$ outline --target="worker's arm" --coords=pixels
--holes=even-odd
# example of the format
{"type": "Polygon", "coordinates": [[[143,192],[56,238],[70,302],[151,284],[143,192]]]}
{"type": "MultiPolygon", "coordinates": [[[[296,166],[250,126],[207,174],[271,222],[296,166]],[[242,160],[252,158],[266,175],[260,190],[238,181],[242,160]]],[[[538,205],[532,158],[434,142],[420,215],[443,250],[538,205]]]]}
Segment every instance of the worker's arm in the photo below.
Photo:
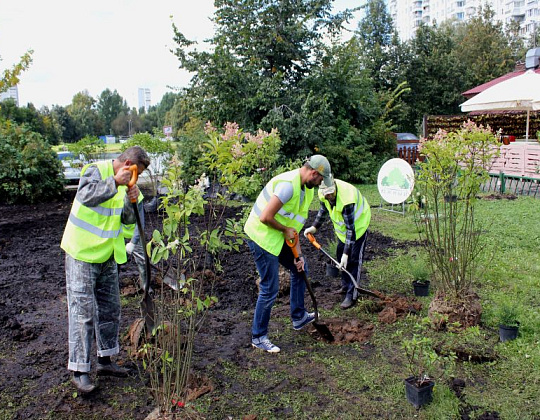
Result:
{"type": "MultiPolygon", "coordinates": [[[[275,218],[275,216],[279,210],[283,207],[283,204],[279,198],[275,195],[273,195],[268,203],[261,213],[260,217],[260,221],[264,224],[277,230],[283,233],[285,240],[293,243],[295,236],[298,234],[295,228],[288,227],[278,222],[275,218]]],[[[301,251],[300,242],[297,241],[296,247],[299,257],[299,261],[295,263],[298,271],[304,271],[304,258],[301,251]]]]}
{"type": "Polygon", "coordinates": [[[278,222],[275,218],[275,216],[279,210],[283,207],[283,204],[277,196],[273,195],[268,203],[261,213],[260,217],[260,221],[264,224],[283,233],[286,240],[293,241],[296,230],[293,228],[288,227],[278,222]]]}
{"type": "MultiPolygon", "coordinates": [[[[76,195],[76,199],[82,204],[88,207],[95,207],[115,196],[118,192],[116,179],[112,176],[103,180],[96,165],[89,166],[81,177],[76,195]]],[[[122,223],[127,224],[132,224],[136,222],[135,215],[129,197],[132,196],[138,197],[139,191],[136,185],[131,189],[132,191],[125,197],[123,210],[121,218],[122,223]]]]}
{"type": "Polygon", "coordinates": [[[343,207],[342,214],[344,222],[346,229],[346,237],[344,249],[343,254],[349,255],[353,244],[356,240],[355,228],[354,223],[354,217],[355,207],[354,203],[343,207]]]}

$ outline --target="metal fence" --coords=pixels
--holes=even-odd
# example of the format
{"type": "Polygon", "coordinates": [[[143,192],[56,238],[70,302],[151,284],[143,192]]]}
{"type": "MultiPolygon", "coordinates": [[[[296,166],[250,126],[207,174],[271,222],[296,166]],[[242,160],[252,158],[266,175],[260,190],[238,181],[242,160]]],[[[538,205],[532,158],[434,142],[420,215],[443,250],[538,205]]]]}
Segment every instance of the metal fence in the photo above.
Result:
{"type": "Polygon", "coordinates": [[[502,172],[500,173],[490,173],[490,179],[482,187],[482,191],[486,192],[490,192],[490,191],[503,194],[508,193],[512,193],[518,195],[525,195],[540,198],[540,179],[536,178],[506,174],[502,172]]]}

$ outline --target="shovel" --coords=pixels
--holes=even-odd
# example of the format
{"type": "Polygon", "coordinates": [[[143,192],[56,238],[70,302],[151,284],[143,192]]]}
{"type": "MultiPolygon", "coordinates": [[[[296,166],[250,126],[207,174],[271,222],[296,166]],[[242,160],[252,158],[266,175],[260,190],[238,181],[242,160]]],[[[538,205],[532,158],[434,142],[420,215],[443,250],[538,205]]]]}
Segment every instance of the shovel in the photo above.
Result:
{"type": "MultiPolygon", "coordinates": [[[[141,244],[144,251],[145,263],[146,268],[145,273],[145,277],[143,287],[143,296],[141,302],[141,309],[144,319],[147,333],[151,333],[154,327],[154,308],[152,296],[149,293],[151,278],[151,267],[149,258],[146,250],[147,246],[143,227],[138,209],[137,199],[131,201],[133,207],[140,236],[141,244]]],[[[138,170],[137,165],[132,165],[128,168],[132,173],[130,182],[128,184],[128,188],[130,188],[137,183],[138,175],[138,170]]]]}
{"type": "MultiPolygon", "coordinates": [[[[310,282],[307,276],[305,271],[301,271],[301,276],[302,275],[311,298],[312,299],[315,317],[313,325],[318,332],[325,341],[330,342],[334,342],[334,337],[327,325],[318,323],[318,309],[316,299],[310,282]]],[[[288,240],[286,240],[287,245],[291,248],[295,260],[299,260],[298,250],[297,252],[296,246],[298,242],[298,233],[295,232],[295,236],[292,243],[288,240]]]]}
{"type": "Polygon", "coordinates": [[[381,296],[367,289],[360,287],[351,273],[344,268],[340,267],[340,263],[331,256],[328,252],[324,250],[321,246],[316,240],[313,234],[309,233],[308,232],[307,237],[311,244],[317,249],[323,252],[339,269],[347,274],[350,278],[356,290],[360,293],[374,297],[381,298],[381,296]]]}

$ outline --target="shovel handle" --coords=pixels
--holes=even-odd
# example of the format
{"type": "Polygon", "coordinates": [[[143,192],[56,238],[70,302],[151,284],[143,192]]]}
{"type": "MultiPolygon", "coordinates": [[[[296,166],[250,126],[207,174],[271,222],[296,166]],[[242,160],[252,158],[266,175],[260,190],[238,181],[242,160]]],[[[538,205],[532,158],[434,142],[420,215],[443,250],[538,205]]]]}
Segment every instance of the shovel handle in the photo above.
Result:
{"type": "Polygon", "coordinates": [[[290,248],[291,248],[294,258],[298,260],[299,256],[296,246],[298,242],[298,232],[297,234],[296,230],[293,238],[292,241],[286,239],[285,241],[290,248]]]}
{"type": "MultiPolygon", "coordinates": [[[[128,167],[129,171],[132,173],[131,178],[128,184],[127,183],[128,188],[129,188],[133,187],[136,183],[138,179],[138,168],[136,164],[134,164],[128,167]]],[[[131,200],[132,203],[136,203],[137,201],[137,199],[131,200]]]]}
{"type": "Polygon", "coordinates": [[[308,233],[307,236],[308,239],[313,246],[315,246],[316,249],[321,249],[321,245],[317,242],[313,234],[312,233],[308,233]]]}

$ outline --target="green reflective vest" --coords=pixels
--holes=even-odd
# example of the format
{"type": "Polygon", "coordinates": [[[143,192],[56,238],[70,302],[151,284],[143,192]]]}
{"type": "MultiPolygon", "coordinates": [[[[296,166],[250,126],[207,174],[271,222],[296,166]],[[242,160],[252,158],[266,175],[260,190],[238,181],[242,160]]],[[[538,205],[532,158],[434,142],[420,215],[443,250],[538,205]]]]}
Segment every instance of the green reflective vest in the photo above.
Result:
{"type": "Polygon", "coordinates": [[[278,222],[288,227],[295,228],[299,233],[302,228],[308,216],[308,210],[314,195],[313,189],[305,188],[304,200],[300,204],[301,188],[300,170],[296,169],[276,176],[269,181],[259,195],[251,211],[244,227],[244,230],[249,237],[262,248],[271,254],[279,256],[285,240],[282,232],[264,224],[260,220],[260,215],[274,194],[275,189],[278,184],[282,182],[288,182],[292,184],[293,190],[293,195],[289,201],[283,205],[281,209],[276,213],[275,218],[278,222]]]}
{"type": "Polygon", "coordinates": [[[335,179],[337,195],[336,200],[336,204],[333,208],[330,204],[319,191],[319,199],[324,204],[328,211],[334,227],[337,236],[341,242],[345,243],[346,239],[346,228],[342,213],[344,206],[354,203],[354,223],[356,239],[359,239],[365,232],[369,225],[371,217],[370,207],[367,201],[362,195],[358,189],[352,185],[339,179],[335,179]]]}
{"type": "MultiPolygon", "coordinates": [[[[124,199],[127,190],[127,186],[118,186],[118,192],[114,197],[94,207],[88,207],[82,204],[75,197],[62,239],[61,248],[75,259],[91,263],[101,263],[107,261],[113,253],[117,263],[121,264],[127,262],[124,237],[122,233],[121,215],[124,207],[124,199]]],[[[112,161],[103,161],[91,164],[97,166],[103,181],[114,174],[112,161]]],[[[82,168],[81,175],[87,170],[90,164],[82,168]]]]}

